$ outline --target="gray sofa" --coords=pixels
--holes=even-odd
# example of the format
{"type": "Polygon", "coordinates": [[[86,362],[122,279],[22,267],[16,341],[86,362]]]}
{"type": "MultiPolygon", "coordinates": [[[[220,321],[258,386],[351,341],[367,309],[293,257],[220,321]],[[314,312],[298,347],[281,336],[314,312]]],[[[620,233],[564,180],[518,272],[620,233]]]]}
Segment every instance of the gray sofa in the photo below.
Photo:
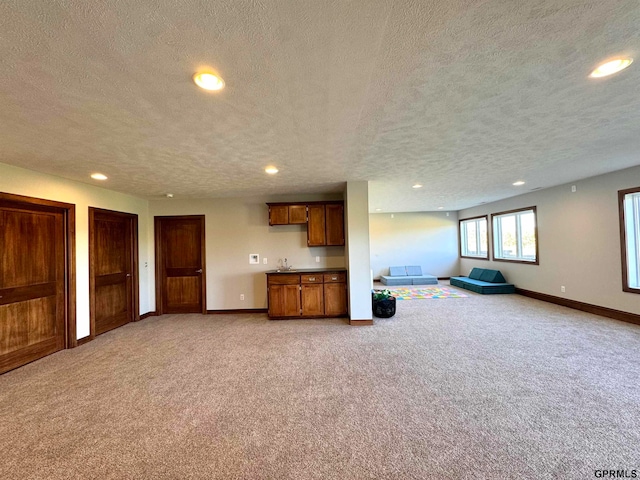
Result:
{"type": "Polygon", "coordinates": [[[506,294],[515,293],[515,286],[506,282],[504,277],[499,270],[473,268],[468,277],[451,277],[449,284],[482,294],[506,294]]]}
{"type": "Polygon", "coordinates": [[[389,269],[389,275],[384,275],[380,277],[381,283],[388,286],[401,285],[434,285],[438,284],[437,277],[423,274],[420,266],[391,266],[389,269]]]}

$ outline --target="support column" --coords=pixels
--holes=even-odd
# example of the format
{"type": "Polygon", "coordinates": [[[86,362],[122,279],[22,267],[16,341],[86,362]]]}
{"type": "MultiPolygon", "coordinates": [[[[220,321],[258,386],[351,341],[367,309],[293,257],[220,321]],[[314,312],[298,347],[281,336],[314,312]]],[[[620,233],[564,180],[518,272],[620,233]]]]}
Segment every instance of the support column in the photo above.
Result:
{"type": "Polygon", "coordinates": [[[347,182],[345,205],[346,245],[347,264],[349,273],[349,312],[351,325],[373,325],[371,298],[371,277],[369,227],[368,182],[364,181],[347,182]]]}

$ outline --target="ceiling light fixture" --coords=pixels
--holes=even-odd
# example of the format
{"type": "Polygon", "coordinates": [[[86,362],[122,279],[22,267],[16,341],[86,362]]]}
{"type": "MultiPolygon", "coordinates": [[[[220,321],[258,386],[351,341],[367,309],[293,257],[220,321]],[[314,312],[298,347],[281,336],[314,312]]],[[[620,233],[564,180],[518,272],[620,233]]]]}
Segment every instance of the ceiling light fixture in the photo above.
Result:
{"type": "Polygon", "coordinates": [[[214,91],[220,90],[225,87],[225,83],[222,78],[215,74],[207,72],[202,72],[194,74],[193,79],[196,84],[201,88],[214,91]]]}
{"type": "Polygon", "coordinates": [[[268,166],[265,168],[265,172],[268,174],[273,175],[279,172],[279,170],[274,166],[268,166]]]}
{"type": "Polygon", "coordinates": [[[105,175],[100,173],[94,173],[90,175],[92,179],[103,181],[108,179],[109,178],[105,175]]]}
{"type": "Polygon", "coordinates": [[[608,76],[616,73],[630,66],[633,61],[633,59],[629,57],[622,57],[604,63],[600,65],[593,70],[589,76],[592,78],[598,78],[608,76]]]}
{"type": "Polygon", "coordinates": [[[170,199],[170,198],[174,198],[174,194],[170,193],[167,193],[165,196],[170,199]]]}
{"type": "Polygon", "coordinates": [[[414,184],[412,187],[412,188],[417,189],[421,188],[424,186],[420,184],[414,184]]]}
{"type": "Polygon", "coordinates": [[[441,206],[437,208],[439,209],[437,210],[440,210],[445,209],[443,208],[445,207],[441,206]]]}
{"type": "Polygon", "coordinates": [[[512,184],[512,185],[516,186],[520,186],[525,184],[525,182],[523,181],[517,181],[512,184]]]}

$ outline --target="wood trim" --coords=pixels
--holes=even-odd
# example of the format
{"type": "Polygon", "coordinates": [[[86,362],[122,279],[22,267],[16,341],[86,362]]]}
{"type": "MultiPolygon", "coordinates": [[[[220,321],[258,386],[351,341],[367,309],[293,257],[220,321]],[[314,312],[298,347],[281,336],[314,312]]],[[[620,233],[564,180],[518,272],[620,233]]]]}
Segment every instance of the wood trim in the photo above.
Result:
{"type": "Polygon", "coordinates": [[[491,238],[489,232],[491,230],[489,220],[489,214],[483,215],[461,219],[459,219],[458,236],[458,244],[459,256],[460,258],[480,260],[484,260],[489,261],[489,247],[491,238]],[[480,219],[485,218],[487,225],[487,246],[488,248],[486,257],[484,256],[470,256],[462,255],[462,247],[461,228],[462,222],[472,220],[480,219]]]}
{"type": "Polygon", "coordinates": [[[0,192],[0,202],[14,204],[21,206],[25,204],[32,206],[37,206],[55,208],[63,211],[65,235],[65,294],[66,298],[65,313],[65,349],[73,348],[77,346],[76,331],[76,228],[75,205],[68,203],[14,194],[0,192]]]}
{"type": "Polygon", "coordinates": [[[162,304],[163,297],[162,292],[162,275],[163,255],[162,249],[161,222],[162,217],[154,216],[154,245],[155,267],[155,288],[156,310],[155,308],[156,315],[162,315],[163,311],[162,304]]]}
{"type": "Polygon", "coordinates": [[[491,215],[491,222],[490,227],[492,231],[491,252],[492,261],[534,265],[539,265],[540,261],[539,250],[539,243],[538,226],[537,207],[535,206],[528,207],[493,213],[491,215]],[[536,245],[536,257],[535,261],[515,260],[500,258],[496,258],[495,251],[495,238],[493,238],[493,225],[494,217],[515,213],[529,210],[533,210],[535,222],[534,230],[536,245]]]}
{"type": "Polygon", "coordinates": [[[287,202],[268,202],[265,204],[269,206],[302,205],[318,205],[335,204],[339,204],[344,205],[344,200],[332,200],[328,201],[309,201],[287,202]]]}
{"type": "Polygon", "coordinates": [[[140,320],[143,320],[150,317],[157,316],[159,315],[154,311],[152,311],[144,314],[140,315],[140,320]]]}
{"type": "Polygon", "coordinates": [[[586,303],[578,301],[546,294],[519,288],[516,287],[515,292],[521,295],[543,301],[582,311],[593,314],[626,322],[640,325],[640,315],[586,303]]]}
{"type": "Polygon", "coordinates": [[[631,194],[640,192],[640,187],[636,187],[634,188],[626,189],[618,191],[619,222],[620,232],[621,255],[622,269],[622,291],[629,293],[640,294],[640,289],[629,287],[628,276],[627,241],[626,234],[624,210],[624,198],[627,194],[631,194]]]}
{"type": "Polygon", "coordinates": [[[139,272],[139,240],[138,217],[136,213],[131,219],[132,253],[133,253],[132,264],[133,280],[132,278],[133,286],[133,300],[134,316],[133,321],[140,321],[140,301],[139,272]]]}
{"type": "Polygon", "coordinates": [[[257,308],[255,309],[239,309],[217,310],[207,310],[207,314],[213,315],[224,314],[266,314],[269,310],[265,308],[257,308]]]}
{"type": "Polygon", "coordinates": [[[67,343],[66,348],[74,348],[78,346],[77,337],[76,314],[76,226],[75,205],[69,204],[63,204],[68,206],[66,208],[67,213],[66,217],[67,241],[66,250],[68,258],[67,264],[68,268],[67,293],[67,343]]]}
{"type": "Polygon", "coordinates": [[[95,209],[89,206],[88,211],[88,245],[89,267],[89,293],[90,333],[88,337],[95,338],[95,313],[96,309],[95,288],[96,288],[94,274],[93,274],[95,267],[95,252],[94,248],[95,234],[93,226],[95,221],[95,209]]]}
{"type": "Polygon", "coordinates": [[[202,282],[201,280],[202,310],[201,314],[206,315],[207,313],[206,300],[207,296],[206,291],[206,241],[205,229],[206,227],[205,220],[205,215],[200,215],[201,229],[201,267],[202,271],[201,276],[202,282]]]}
{"type": "Polygon", "coordinates": [[[91,335],[84,337],[81,339],[77,340],[77,346],[80,346],[90,342],[91,341],[92,341],[96,338],[91,335]]]}
{"type": "Polygon", "coordinates": [[[373,319],[369,320],[355,320],[351,319],[350,321],[349,319],[349,324],[353,326],[369,326],[374,325],[374,323],[373,319]]]}

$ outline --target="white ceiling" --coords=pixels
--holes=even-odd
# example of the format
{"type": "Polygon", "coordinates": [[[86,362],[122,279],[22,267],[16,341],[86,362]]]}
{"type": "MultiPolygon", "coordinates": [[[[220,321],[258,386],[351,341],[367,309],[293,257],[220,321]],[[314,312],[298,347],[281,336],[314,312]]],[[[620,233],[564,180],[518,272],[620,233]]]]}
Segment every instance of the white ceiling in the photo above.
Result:
{"type": "Polygon", "coordinates": [[[0,4],[0,162],[94,184],[87,176],[97,170],[110,176],[104,187],[153,199],[173,192],[176,198],[339,192],[347,181],[370,181],[370,210],[390,211],[454,210],[640,164],[640,3],[636,0],[484,0],[226,0],[55,0],[3,0],[0,4]],[[598,62],[620,53],[638,57],[635,65],[611,78],[595,80],[586,77],[598,62]],[[216,68],[228,87],[217,94],[200,90],[191,82],[192,73],[203,67],[216,68]],[[281,171],[272,178],[262,171],[270,163],[281,171]],[[523,188],[511,185],[519,179],[527,181],[523,188]]]}

